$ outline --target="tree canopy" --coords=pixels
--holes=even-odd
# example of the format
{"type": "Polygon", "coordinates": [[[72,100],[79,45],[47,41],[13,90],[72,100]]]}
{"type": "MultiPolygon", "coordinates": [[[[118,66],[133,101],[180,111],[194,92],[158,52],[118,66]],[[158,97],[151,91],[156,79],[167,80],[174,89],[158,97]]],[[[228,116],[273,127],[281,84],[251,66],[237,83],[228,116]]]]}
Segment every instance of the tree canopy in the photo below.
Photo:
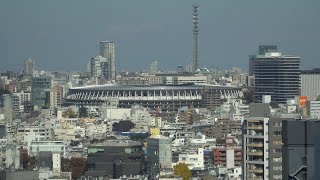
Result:
{"type": "Polygon", "coordinates": [[[76,118],[77,116],[75,112],[70,108],[68,108],[67,111],[63,112],[62,116],[66,118],[76,118]]]}
{"type": "Polygon", "coordinates": [[[79,117],[82,118],[88,117],[88,115],[87,108],[86,108],[83,106],[82,105],[79,109],[79,117]]]}
{"type": "Polygon", "coordinates": [[[174,175],[177,175],[182,177],[183,179],[184,180],[189,180],[191,177],[191,172],[187,165],[184,163],[180,163],[174,166],[174,175]]]}

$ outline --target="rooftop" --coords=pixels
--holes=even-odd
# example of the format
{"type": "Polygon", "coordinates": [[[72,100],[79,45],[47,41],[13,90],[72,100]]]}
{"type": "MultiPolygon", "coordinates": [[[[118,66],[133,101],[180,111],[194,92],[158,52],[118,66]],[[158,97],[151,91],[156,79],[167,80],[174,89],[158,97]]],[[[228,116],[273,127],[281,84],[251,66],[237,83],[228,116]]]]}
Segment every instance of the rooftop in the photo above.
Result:
{"type": "Polygon", "coordinates": [[[137,146],[141,145],[141,142],[137,141],[127,140],[106,140],[108,141],[98,142],[90,145],[93,146],[137,146]]]}
{"type": "Polygon", "coordinates": [[[70,89],[89,90],[170,90],[189,89],[202,89],[205,87],[209,87],[216,89],[233,89],[237,87],[233,86],[227,86],[217,85],[205,84],[201,84],[187,83],[189,84],[175,85],[139,85],[135,86],[123,85],[114,84],[94,85],[92,86],[76,87],[70,89]]]}

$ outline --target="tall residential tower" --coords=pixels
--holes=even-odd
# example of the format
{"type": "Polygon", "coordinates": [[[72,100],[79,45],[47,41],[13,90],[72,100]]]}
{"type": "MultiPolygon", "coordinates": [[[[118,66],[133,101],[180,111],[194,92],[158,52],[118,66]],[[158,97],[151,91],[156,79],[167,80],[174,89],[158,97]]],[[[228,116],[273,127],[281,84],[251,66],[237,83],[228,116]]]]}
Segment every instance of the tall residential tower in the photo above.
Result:
{"type": "Polygon", "coordinates": [[[33,73],[34,68],[35,70],[35,64],[33,60],[29,59],[27,59],[24,64],[24,73],[23,71],[24,75],[30,75],[30,77],[33,73]]]}
{"type": "Polygon", "coordinates": [[[109,66],[110,64],[109,68],[110,76],[109,74],[110,80],[116,80],[116,73],[115,56],[115,43],[110,41],[100,41],[100,55],[105,58],[107,59],[109,66]]]}

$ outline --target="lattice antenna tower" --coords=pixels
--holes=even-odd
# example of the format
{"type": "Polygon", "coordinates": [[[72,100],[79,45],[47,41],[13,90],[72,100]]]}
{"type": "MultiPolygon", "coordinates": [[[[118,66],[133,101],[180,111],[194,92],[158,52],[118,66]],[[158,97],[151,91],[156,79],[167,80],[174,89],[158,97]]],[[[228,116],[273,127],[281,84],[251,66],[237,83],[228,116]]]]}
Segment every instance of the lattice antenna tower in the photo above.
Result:
{"type": "Polygon", "coordinates": [[[193,65],[192,63],[193,72],[196,72],[199,67],[199,49],[198,45],[199,33],[199,14],[199,5],[197,4],[195,4],[191,7],[193,7],[193,60],[192,58],[193,65]]]}

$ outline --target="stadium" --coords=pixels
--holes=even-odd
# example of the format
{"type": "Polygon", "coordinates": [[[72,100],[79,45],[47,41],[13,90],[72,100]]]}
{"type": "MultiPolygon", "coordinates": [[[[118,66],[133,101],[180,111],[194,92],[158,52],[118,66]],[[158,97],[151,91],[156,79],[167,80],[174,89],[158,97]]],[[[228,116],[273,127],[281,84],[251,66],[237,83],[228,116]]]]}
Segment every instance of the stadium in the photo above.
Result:
{"type": "Polygon", "coordinates": [[[214,109],[220,105],[223,99],[229,98],[241,98],[243,94],[242,93],[241,88],[230,86],[220,86],[204,84],[195,84],[174,85],[157,85],[129,86],[110,84],[90,86],[72,88],[70,89],[66,98],[65,105],[88,106],[94,106],[98,107],[102,104],[114,99],[119,100],[118,108],[131,108],[132,105],[137,104],[148,108],[151,110],[161,109],[163,111],[176,111],[180,108],[185,106],[197,108],[203,108],[214,109]]]}

